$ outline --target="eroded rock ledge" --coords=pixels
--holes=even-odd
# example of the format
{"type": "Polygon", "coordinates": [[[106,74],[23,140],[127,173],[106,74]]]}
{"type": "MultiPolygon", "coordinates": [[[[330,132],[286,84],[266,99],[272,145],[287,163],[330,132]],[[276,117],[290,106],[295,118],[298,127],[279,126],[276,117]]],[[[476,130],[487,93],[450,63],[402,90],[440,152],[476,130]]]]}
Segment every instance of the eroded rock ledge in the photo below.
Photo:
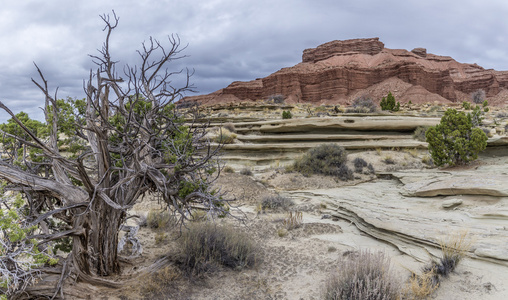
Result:
{"type": "Polygon", "coordinates": [[[451,172],[414,170],[393,173],[398,180],[380,180],[355,186],[323,190],[299,191],[291,192],[293,197],[308,198],[323,202],[333,211],[333,215],[352,222],[362,231],[372,236],[395,246],[402,252],[407,254],[422,262],[429,260],[429,253],[438,257],[440,253],[440,243],[448,239],[455,234],[466,232],[472,245],[468,255],[472,258],[488,261],[501,265],[508,266],[508,208],[508,191],[505,184],[508,174],[503,174],[501,166],[480,166],[475,172],[451,172]],[[451,207],[442,204],[451,202],[456,203],[451,207]],[[445,192],[446,184],[452,188],[445,192]],[[454,187],[460,185],[460,191],[454,187]]]}

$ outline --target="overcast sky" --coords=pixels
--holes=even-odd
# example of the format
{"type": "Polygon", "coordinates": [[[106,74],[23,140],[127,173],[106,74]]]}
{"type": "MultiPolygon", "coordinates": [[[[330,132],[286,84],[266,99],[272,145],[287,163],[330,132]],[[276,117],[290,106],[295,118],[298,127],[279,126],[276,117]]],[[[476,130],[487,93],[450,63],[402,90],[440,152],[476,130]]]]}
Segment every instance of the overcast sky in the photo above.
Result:
{"type": "MultiPolygon", "coordinates": [[[[174,33],[179,35],[183,44],[189,44],[184,53],[189,57],[174,64],[175,70],[186,67],[196,70],[192,80],[200,94],[213,92],[235,81],[247,81],[266,76],[284,67],[293,66],[301,61],[302,51],[329,41],[378,36],[386,48],[410,50],[417,47],[425,47],[429,53],[451,56],[460,62],[473,63],[498,70],[508,70],[508,0],[439,0],[400,0],[307,0],[179,0],[92,0],[82,1],[60,0],[0,0],[0,99],[16,113],[23,110],[33,118],[42,119],[41,107],[44,97],[31,81],[31,77],[38,79],[33,62],[37,63],[44,73],[52,92],[59,86],[58,98],[73,97],[83,98],[83,81],[93,66],[87,54],[96,54],[104,39],[103,23],[99,16],[114,9],[121,22],[111,38],[112,56],[116,61],[132,63],[137,59],[136,51],[149,36],[162,40],[174,33]]],[[[5,122],[7,114],[0,110],[0,122],[5,122]]]]}

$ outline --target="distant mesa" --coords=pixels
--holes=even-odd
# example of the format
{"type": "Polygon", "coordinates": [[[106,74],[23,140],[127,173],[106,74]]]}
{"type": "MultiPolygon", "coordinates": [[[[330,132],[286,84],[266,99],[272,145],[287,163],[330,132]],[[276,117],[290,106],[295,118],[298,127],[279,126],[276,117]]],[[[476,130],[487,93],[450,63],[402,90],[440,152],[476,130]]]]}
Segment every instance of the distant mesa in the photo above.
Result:
{"type": "Polygon", "coordinates": [[[490,105],[508,105],[508,71],[487,70],[475,64],[459,63],[450,57],[431,54],[424,48],[416,48],[411,51],[385,48],[379,37],[329,42],[303,51],[302,62],[292,67],[284,68],[266,77],[246,82],[233,82],[229,86],[207,95],[187,97],[181,101],[198,102],[205,105],[221,103],[252,101],[253,102],[262,101],[273,95],[283,95],[287,103],[335,104],[347,104],[359,96],[368,95],[378,103],[390,90],[401,104],[410,101],[414,103],[444,103],[470,101],[471,93],[482,88],[486,93],[490,105]]]}

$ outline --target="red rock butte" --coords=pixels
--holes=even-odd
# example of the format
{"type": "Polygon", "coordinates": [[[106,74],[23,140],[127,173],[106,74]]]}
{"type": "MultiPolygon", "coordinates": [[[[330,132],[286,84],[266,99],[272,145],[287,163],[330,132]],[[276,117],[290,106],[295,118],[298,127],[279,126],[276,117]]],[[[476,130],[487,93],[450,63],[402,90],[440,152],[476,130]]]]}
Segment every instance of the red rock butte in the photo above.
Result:
{"type": "Polygon", "coordinates": [[[329,42],[303,51],[302,62],[292,67],[284,68],[266,77],[246,82],[233,82],[227,87],[207,95],[187,97],[182,100],[208,105],[223,103],[251,101],[262,101],[273,95],[283,95],[287,103],[336,104],[347,104],[359,96],[368,95],[378,103],[390,90],[399,102],[426,103],[443,103],[471,101],[471,93],[479,89],[485,90],[490,105],[508,105],[508,71],[498,71],[483,68],[475,64],[460,63],[448,56],[441,56],[428,53],[425,48],[416,48],[411,51],[400,49],[387,49],[378,37],[329,42]]]}

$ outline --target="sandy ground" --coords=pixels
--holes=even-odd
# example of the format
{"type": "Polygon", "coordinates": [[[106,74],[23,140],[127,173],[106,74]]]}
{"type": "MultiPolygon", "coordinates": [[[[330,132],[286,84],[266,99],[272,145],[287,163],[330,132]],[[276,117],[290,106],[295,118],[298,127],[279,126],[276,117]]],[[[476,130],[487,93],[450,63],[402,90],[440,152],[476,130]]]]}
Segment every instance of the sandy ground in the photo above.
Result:
{"type": "MultiPolygon", "coordinates": [[[[330,178],[315,176],[306,177],[297,173],[288,173],[281,169],[271,169],[249,176],[233,173],[223,173],[216,184],[238,199],[238,208],[243,214],[245,223],[240,223],[231,218],[216,221],[228,223],[247,233],[259,248],[260,260],[254,268],[238,270],[223,269],[204,278],[189,279],[184,276],[178,277],[163,296],[150,299],[321,299],[325,282],[333,271],[340,267],[341,260],[361,250],[383,251],[390,257],[395,274],[402,283],[409,278],[410,270],[418,271],[425,265],[401,253],[394,247],[362,233],[354,225],[342,220],[328,218],[326,207],[312,200],[296,202],[291,209],[302,212],[303,226],[285,232],[285,236],[280,236],[282,221],[288,214],[283,211],[271,211],[259,212],[258,205],[264,197],[297,189],[314,188],[326,189],[346,185],[357,185],[375,178],[370,175],[358,175],[355,180],[347,182],[337,181],[330,178]]],[[[508,278],[508,267],[466,258],[449,277],[442,281],[441,285],[431,298],[436,299],[508,299],[508,291],[505,283],[508,278]]],[[[124,274],[135,273],[162,257],[171,256],[178,251],[178,242],[169,235],[161,242],[156,243],[158,232],[142,226],[138,235],[144,248],[143,254],[124,266],[124,274]]],[[[395,168],[426,167],[421,161],[423,153],[411,153],[399,151],[372,151],[350,154],[349,161],[360,156],[373,165],[379,173],[395,168]],[[395,160],[396,164],[387,164],[382,161],[388,156],[395,160]]],[[[89,299],[144,299],[140,292],[147,276],[136,278],[122,290],[101,290],[89,299]]],[[[142,214],[161,206],[155,201],[148,199],[134,207],[136,213],[142,214]]],[[[486,159],[483,163],[500,163],[494,159],[486,159]]]]}

